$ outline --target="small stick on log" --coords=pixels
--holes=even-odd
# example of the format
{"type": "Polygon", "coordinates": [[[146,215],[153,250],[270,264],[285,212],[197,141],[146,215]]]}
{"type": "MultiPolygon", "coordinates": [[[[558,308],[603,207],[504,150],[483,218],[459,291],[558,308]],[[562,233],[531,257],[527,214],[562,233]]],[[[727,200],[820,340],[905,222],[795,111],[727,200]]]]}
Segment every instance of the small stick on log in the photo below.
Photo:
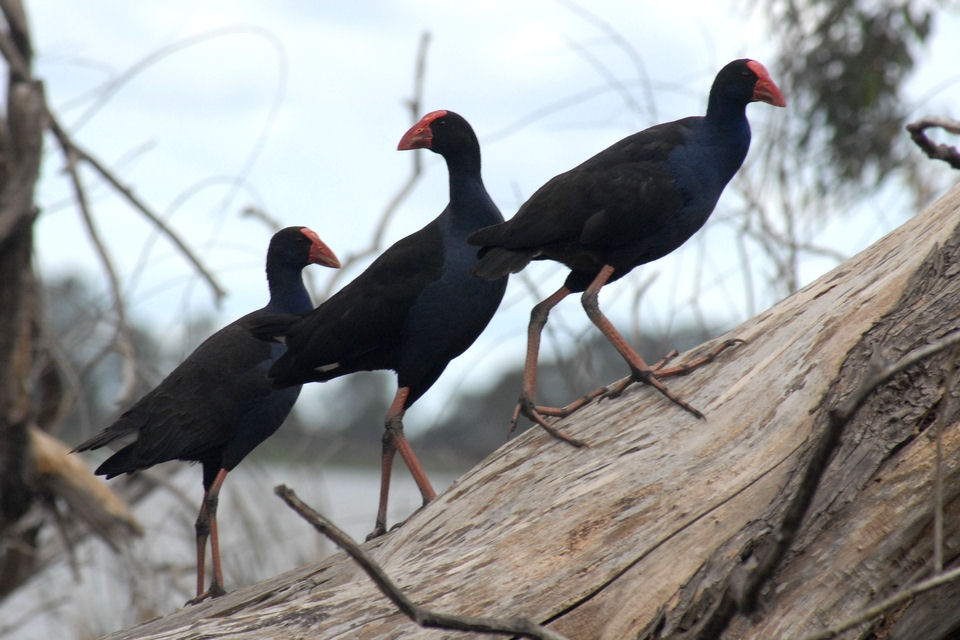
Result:
{"type": "Polygon", "coordinates": [[[381,591],[412,621],[422,627],[438,628],[450,630],[473,631],[526,637],[536,640],[568,640],[564,636],[524,618],[499,619],[449,614],[430,611],[415,604],[397,587],[382,568],[367,554],[365,550],[344,532],[300,500],[293,490],[284,485],[277,485],[275,492],[282,500],[316,529],[340,547],[360,565],[381,591]]]}

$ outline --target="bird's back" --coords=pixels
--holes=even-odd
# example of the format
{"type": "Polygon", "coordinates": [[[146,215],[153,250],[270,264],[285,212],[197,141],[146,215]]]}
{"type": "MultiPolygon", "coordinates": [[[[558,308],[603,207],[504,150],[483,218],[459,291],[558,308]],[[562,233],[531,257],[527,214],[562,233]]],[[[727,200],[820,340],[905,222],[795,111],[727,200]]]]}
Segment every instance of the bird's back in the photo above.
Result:
{"type": "Polygon", "coordinates": [[[361,370],[396,369],[398,347],[403,339],[407,315],[426,286],[439,277],[443,267],[443,257],[437,220],[398,241],[377,258],[366,270],[315,309],[294,322],[284,334],[288,350],[271,369],[270,374],[278,385],[300,384],[311,381],[324,381],[361,370]]]}
{"type": "MultiPolygon", "coordinates": [[[[357,371],[385,369],[397,371],[403,386],[409,377],[415,386],[429,387],[450,360],[468,347],[487,324],[498,306],[505,288],[505,281],[492,283],[474,278],[469,273],[475,261],[475,250],[464,242],[466,235],[490,219],[489,212],[472,225],[453,221],[448,209],[425,227],[393,244],[359,276],[318,307],[290,326],[285,335],[288,351],[270,371],[277,384],[282,385],[328,380],[357,371]]],[[[499,213],[487,197],[488,205],[499,218],[499,213]]]]}
{"type": "Polygon", "coordinates": [[[727,182],[742,162],[747,147],[734,143],[734,153],[725,153],[727,140],[710,136],[703,117],[697,116],[657,125],[622,139],[567,172],[555,176],[532,195],[509,222],[480,230],[469,238],[470,243],[483,248],[479,275],[492,276],[506,269],[516,270],[532,259],[554,259],[585,275],[576,279],[578,290],[606,263],[616,267],[614,280],[636,266],[656,259],[674,250],[704,224],[727,182]]]}
{"type": "Polygon", "coordinates": [[[250,450],[273,430],[259,438],[256,425],[249,425],[251,413],[286,416],[296,397],[296,393],[275,394],[265,374],[281,345],[272,345],[254,338],[245,327],[246,321],[255,315],[249,314],[212,335],[158,385],[118,418],[115,423],[96,436],[76,447],[78,451],[97,448],[115,440],[133,436],[135,440],[107,459],[96,472],[111,477],[118,474],[146,468],[158,463],[175,459],[203,461],[221,455],[232,439],[256,439],[250,450]]]}

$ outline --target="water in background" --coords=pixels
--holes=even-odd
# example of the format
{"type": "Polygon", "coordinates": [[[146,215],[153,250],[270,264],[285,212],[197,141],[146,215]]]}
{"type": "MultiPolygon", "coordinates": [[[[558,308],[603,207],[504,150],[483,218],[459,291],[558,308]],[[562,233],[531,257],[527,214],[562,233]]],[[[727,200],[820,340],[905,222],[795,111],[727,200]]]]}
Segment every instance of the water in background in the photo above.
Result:
{"type": "MultiPolygon", "coordinates": [[[[147,531],[143,537],[130,543],[118,556],[100,541],[90,538],[75,547],[76,574],[65,557],[0,604],[0,637],[21,640],[79,640],[96,637],[181,608],[195,591],[195,548],[193,527],[202,494],[199,466],[186,466],[172,478],[180,493],[160,488],[135,507],[134,514],[147,531]]],[[[273,492],[274,485],[285,484],[295,490],[301,499],[361,542],[373,527],[379,492],[379,469],[244,464],[229,475],[221,491],[218,517],[224,578],[229,591],[320,559],[335,551],[331,543],[285,505],[273,492]]],[[[388,526],[409,516],[421,505],[420,494],[401,461],[394,465],[388,526]]],[[[431,482],[439,493],[455,478],[430,471],[431,482]]]]}

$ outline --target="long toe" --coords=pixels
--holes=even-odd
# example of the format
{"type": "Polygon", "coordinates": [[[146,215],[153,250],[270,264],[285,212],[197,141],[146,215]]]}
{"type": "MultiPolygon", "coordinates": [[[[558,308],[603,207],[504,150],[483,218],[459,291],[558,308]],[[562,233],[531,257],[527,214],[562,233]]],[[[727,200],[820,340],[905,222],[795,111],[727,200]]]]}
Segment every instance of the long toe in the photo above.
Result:
{"type": "Polygon", "coordinates": [[[372,540],[383,535],[387,532],[385,525],[378,523],[373,530],[366,536],[365,540],[368,541],[372,540]]]}
{"type": "Polygon", "coordinates": [[[187,601],[185,605],[189,606],[198,604],[206,600],[223,596],[228,592],[219,584],[213,583],[209,589],[203,593],[187,601]]]}
{"type": "MultiPolygon", "coordinates": [[[[658,378],[663,378],[677,376],[686,375],[703,366],[712,362],[722,353],[726,350],[740,345],[745,344],[745,340],[737,338],[726,340],[715,347],[709,352],[692,360],[669,367],[664,367],[672,357],[670,354],[660,362],[655,365],[652,370],[658,378]]],[[[671,353],[675,355],[676,351],[671,353]]]]}
{"type": "Polygon", "coordinates": [[[554,438],[562,441],[574,447],[579,448],[588,446],[585,442],[571,436],[565,432],[555,427],[548,422],[544,416],[540,414],[536,407],[532,407],[528,416],[532,421],[554,438]]]}
{"type": "Polygon", "coordinates": [[[704,414],[682,399],[669,390],[654,372],[649,369],[645,370],[633,369],[632,376],[635,380],[643,382],[653,387],[663,395],[674,403],[699,419],[705,418],[704,414]]]}

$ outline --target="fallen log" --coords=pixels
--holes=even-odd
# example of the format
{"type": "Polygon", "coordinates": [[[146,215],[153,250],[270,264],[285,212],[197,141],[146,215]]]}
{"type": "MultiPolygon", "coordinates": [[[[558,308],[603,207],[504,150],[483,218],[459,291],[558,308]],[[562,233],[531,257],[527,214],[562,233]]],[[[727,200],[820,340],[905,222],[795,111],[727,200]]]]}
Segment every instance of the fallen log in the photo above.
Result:
{"type": "MultiPolygon", "coordinates": [[[[498,449],[399,529],[364,546],[414,603],[439,611],[473,616],[526,617],[574,639],[673,638],[768,639],[802,637],[837,625],[908,586],[934,574],[935,555],[946,568],[957,563],[960,548],[960,388],[955,371],[960,320],[960,188],[956,188],[912,220],[813,283],[719,339],[741,338],[745,343],[687,377],[669,380],[671,389],[707,414],[700,421],[648,388],[635,384],[621,398],[594,403],[557,425],[590,446],[578,450],[533,429],[498,449]],[[942,487],[942,537],[935,536],[936,490],[942,487]],[[935,481],[937,442],[941,446],[940,485],[935,481]]],[[[352,561],[341,552],[314,564],[109,636],[113,639],[262,638],[481,638],[481,634],[418,628],[394,607],[352,561]]],[[[949,581],[862,622],[842,637],[944,638],[960,626],[959,585],[949,581]]],[[[712,342],[680,357],[688,359],[713,347],[712,342]]]]}

